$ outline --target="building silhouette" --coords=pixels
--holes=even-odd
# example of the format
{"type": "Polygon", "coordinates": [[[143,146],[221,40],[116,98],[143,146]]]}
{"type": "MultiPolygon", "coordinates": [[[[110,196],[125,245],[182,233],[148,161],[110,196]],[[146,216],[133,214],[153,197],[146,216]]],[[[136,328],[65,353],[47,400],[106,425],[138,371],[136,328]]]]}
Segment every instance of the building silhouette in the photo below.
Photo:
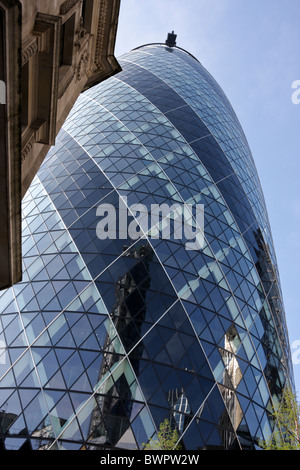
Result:
{"type": "MultiPolygon", "coordinates": [[[[179,434],[183,450],[255,450],[271,434],[273,424],[269,416],[272,403],[280,398],[285,385],[293,383],[289,343],[275,254],[264,199],[252,155],[237,117],[219,85],[197,59],[178,46],[174,31],[165,42],[142,46],[120,57],[121,72],[81,94],[23,199],[23,281],[0,294],[1,341],[8,360],[0,362],[0,408],[14,418],[12,425],[8,420],[1,436],[3,449],[22,448],[60,450],[142,449],[150,439],[154,439],[161,423],[167,418],[179,434]],[[186,237],[177,238],[172,222],[170,237],[153,236],[153,227],[144,225],[153,204],[175,204],[204,205],[204,242],[201,249],[186,250],[186,237]],[[116,209],[116,235],[99,237],[97,208],[103,204],[116,209]],[[120,209],[126,204],[128,223],[138,222],[139,236],[125,235],[120,209]]],[[[196,221],[192,212],[189,226],[195,227],[196,221]]]]}

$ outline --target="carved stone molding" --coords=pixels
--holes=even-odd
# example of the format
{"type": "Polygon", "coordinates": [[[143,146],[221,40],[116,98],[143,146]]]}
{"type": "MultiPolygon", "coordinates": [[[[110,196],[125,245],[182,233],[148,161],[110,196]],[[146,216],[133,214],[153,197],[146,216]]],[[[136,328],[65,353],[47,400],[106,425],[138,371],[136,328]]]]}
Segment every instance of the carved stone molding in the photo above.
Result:
{"type": "Polygon", "coordinates": [[[103,68],[102,57],[103,51],[104,49],[105,33],[107,29],[105,26],[107,21],[108,4],[108,0],[102,0],[101,5],[100,16],[99,14],[98,30],[96,43],[95,58],[95,64],[98,70],[102,68],[103,68]]]}
{"type": "Polygon", "coordinates": [[[83,27],[81,27],[77,30],[76,31],[76,36],[74,45],[79,49],[81,49],[83,45],[86,41],[89,36],[89,34],[87,30],[83,27]]]}
{"type": "Polygon", "coordinates": [[[22,162],[26,159],[31,152],[32,149],[35,143],[35,132],[33,132],[31,136],[23,148],[21,154],[21,158],[22,162]]]}
{"type": "Polygon", "coordinates": [[[80,0],[67,0],[61,5],[60,10],[60,14],[63,15],[65,14],[75,6],[79,1],[80,0]]]}
{"type": "Polygon", "coordinates": [[[37,118],[37,119],[33,121],[29,129],[27,130],[25,135],[23,139],[24,143],[21,153],[21,158],[22,162],[26,159],[31,152],[35,143],[39,142],[43,136],[43,132],[46,124],[46,121],[42,119],[37,118]]]}
{"type": "Polygon", "coordinates": [[[22,66],[24,66],[32,56],[38,52],[38,45],[36,37],[32,42],[32,43],[27,46],[22,52],[22,66]]]}
{"type": "Polygon", "coordinates": [[[78,66],[77,64],[76,77],[77,81],[81,80],[81,78],[85,75],[87,68],[88,63],[90,55],[87,49],[82,54],[79,61],[78,66]]]}

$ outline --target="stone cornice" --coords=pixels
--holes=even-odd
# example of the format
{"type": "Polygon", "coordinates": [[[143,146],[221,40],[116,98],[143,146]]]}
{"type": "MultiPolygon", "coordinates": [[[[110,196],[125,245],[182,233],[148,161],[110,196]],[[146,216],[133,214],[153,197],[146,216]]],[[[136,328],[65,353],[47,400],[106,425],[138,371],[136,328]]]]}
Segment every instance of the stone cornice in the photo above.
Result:
{"type": "MultiPolygon", "coordinates": [[[[97,69],[101,69],[103,67],[102,58],[104,48],[105,36],[105,32],[107,35],[107,29],[109,29],[104,26],[108,23],[107,12],[108,14],[108,0],[102,0],[101,2],[101,6],[98,24],[98,28],[97,35],[95,51],[95,64],[97,69]]],[[[109,22],[109,28],[110,26],[110,20],[109,22]]]]}
{"type": "Polygon", "coordinates": [[[81,0],[67,0],[61,5],[60,10],[60,14],[63,15],[67,13],[81,0]]]}
{"type": "Polygon", "coordinates": [[[22,52],[22,66],[24,66],[33,55],[37,52],[38,52],[38,45],[37,38],[35,38],[32,42],[32,43],[27,46],[22,52]]]}

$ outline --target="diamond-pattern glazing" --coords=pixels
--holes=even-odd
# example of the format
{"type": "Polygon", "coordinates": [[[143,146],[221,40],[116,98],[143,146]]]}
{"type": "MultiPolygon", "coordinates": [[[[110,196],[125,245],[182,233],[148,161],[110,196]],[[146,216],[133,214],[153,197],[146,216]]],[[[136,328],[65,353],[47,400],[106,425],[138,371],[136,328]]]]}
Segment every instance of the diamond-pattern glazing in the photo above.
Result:
{"type": "Polygon", "coordinates": [[[160,424],[166,417],[178,431],[182,447],[187,450],[210,449],[255,449],[273,431],[268,411],[292,376],[288,340],[276,263],[264,200],[249,147],[235,114],[219,86],[199,62],[181,49],[158,45],[142,47],[125,55],[121,61],[123,72],[81,95],[26,195],[23,202],[23,258],[24,276],[22,282],[2,293],[0,299],[0,433],[2,449],[141,449],[156,434],[160,424]],[[186,251],[185,239],[175,238],[173,230],[169,239],[153,238],[150,230],[140,224],[141,236],[100,240],[97,236],[97,206],[106,203],[119,208],[120,197],[129,207],[138,202],[150,210],[152,204],[203,204],[205,209],[204,242],[201,251],[186,251]]]}

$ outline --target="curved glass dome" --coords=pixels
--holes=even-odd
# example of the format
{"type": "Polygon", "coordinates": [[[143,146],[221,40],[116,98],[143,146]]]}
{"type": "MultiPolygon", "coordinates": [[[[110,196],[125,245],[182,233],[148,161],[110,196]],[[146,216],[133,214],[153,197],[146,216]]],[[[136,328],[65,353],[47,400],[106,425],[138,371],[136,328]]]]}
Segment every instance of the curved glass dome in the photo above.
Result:
{"type": "Polygon", "coordinates": [[[142,449],[150,439],[154,439],[161,423],[167,418],[178,433],[182,449],[255,449],[273,430],[267,414],[273,400],[279,398],[287,381],[292,380],[290,354],[276,261],[263,195],[249,146],[231,105],[214,79],[194,57],[177,47],[155,44],[137,48],[121,58],[122,72],[82,94],[78,100],[23,200],[23,281],[0,295],[1,316],[0,397],[2,447],[6,449],[142,449]],[[178,236],[175,216],[164,215],[160,227],[169,223],[170,236],[154,236],[149,217],[153,205],[192,207],[200,204],[204,209],[204,226],[190,213],[189,226],[202,234],[201,248],[187,249],[186,238],[178,236]],[[101,235],[98,227],[104,209],[115,208],[111,222],[113,230],[101,235]],[[135,230],[126,230],[134,221],[135,230]]]}

